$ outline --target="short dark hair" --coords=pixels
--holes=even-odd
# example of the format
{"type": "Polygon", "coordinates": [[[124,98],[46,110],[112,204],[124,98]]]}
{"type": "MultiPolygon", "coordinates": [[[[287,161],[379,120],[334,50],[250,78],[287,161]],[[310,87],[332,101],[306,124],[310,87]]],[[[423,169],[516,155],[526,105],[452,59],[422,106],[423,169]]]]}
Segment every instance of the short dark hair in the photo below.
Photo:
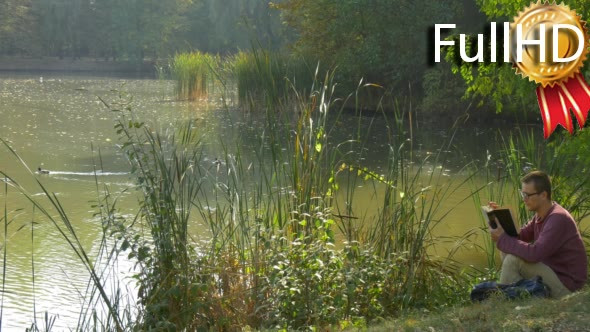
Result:
{"type": "Polygon", "coordinates": [[[547,196],[550,201],[551,199],[551,181],[549,175],[542,171],[532,171],[524,176],[521,180],[521,182],[527,184],[533,182],[536,192],[542,193],[543,191],[547,192],[547,196]]]}

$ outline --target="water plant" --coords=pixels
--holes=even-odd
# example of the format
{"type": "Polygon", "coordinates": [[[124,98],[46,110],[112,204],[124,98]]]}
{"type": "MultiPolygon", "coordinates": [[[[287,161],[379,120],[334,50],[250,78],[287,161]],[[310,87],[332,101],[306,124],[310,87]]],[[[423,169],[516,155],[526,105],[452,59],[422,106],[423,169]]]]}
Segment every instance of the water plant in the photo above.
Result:
{"type": "Polygon", "coordinates": [[[172,77],[176,80],[176,94],[180,99],[197,100],[207,96],[208,92],[212,87],[215,81],[215,77],[213,71],[219,61],[219,57],[209,54],[197,51],[188,53],[180,53],[175,55],[170,65],[172,77]]]}
{"type": "Polygon", "coordinates": [[[116,127],[142,193],[137,221],[149,231],[149,238],[143,238],[130,226],[120,225],[117,231],[130,257],[138,260],[141,268],[138,274],[140,312],[137,323],[142,329],[159,328],[194,329],[231,329],[246,325],[254,327],[299,328],[362,319],[366,321],[416,306],[432,307],[461,300],[464,276],[451,260],[440,260],[429,255],[426,249],[435,243],[430,230],[449,213],[440,209],[440,204],[467,180],[451,185],[442,175],[442,169],[423,162],[415,166],[408,162],[409,150],[403,128],[404,113],[399,114],[391,133],[389,166],[387,175],[379,175],[357,163],[358,154],[348,151],[359,148],[359,137],[340,142],[332,142],[343,103],[332,97],[334,92],[333,73],[328,73],[312,85],[309,93],[294,91],[290,99],[295,101],[296,115],[294,122],[292,113],[273,111],[269,100],[263,129],[257,127],[260,143],[253,156],[245,156],[240,141],[224,145],[223,158],[212,163],[202,157],[207,153],[197,137],[198,127],[190,123],[164,135],[154,133],[134,116],[128,105],[107,105],[122,115],[116,127]],[[350,184],[360,180],[375,188],[375,195],[383,196],[374,221],[367,219],[366,229],[346,226],[350,219],[362,217],[345,201],[346,210],[337,209],[337,197],[341,185],[352,198],[356,187],[350,184]],[[208,228],[206,241],[191,240],[187,230],[189,222],[196,222],[195,213],[208,228]],[[338,241],[338,229],[343,230],[348,241],[338,241]]]}
{"type": "Polygon", "coordinates": [[[281,108],[281,104],[289,100],[294,90],[302,92],[312,86],[315,66],[309,66],[303,57],[290,56],[280,53],[268,51],[263,49],[254,48],[249,52],[241,51],[229,57],[226,61],[226,65],[232,73],[237,83],[238,96],[241,106],[266,106],[270,105],[276,108],[281,108]]]}
{"type": "MultiPolygon", "coordinates": [[[[308,90],[300,90],[291,83],[289,93],[272,93],[275,97],[263,98],[265,104],[263,121],[242,129],[255,134],[258,141],[253,150],[239,140],[222,140],[219,159],[209,158],[212,152],[202,143],[199,125],[190,121],[161,132],[156,132],[134,114],[132,104],[124,97],[116,102],[104,101],[106,107],[118,116],[115,129],[137,186],[139,205],[135,217],[125,218],[116,211],[116,195],[106,187],[100,190],[97,182],[97,209],[104,236],[99,252],[94,259],[83,249],[76,236],[75,229],[56,196],[38,182],[47,198],[51,211],[35,200],[17,183],[10,182],[24,194],[39,213],[53,224],[87,268],[91,281],[90,294],[81,311],[80,329],[93,328],[111,330],[234,330],[248,326],[261,329],[298,329],[355,324],[363,326],[380,317],[391,316],[413,308],[432,309],[464,302],[474,272],[444,255],[436,256],[431,249],[439,243],[432,229],[447,220],[453,208],[443,208],[442,203],[451,198],[458,204],[488,189],[488,195],[500,197],[512,190],[513,179],[518,179],[523,161],[552,155],[554,174],[564,174],[567,164],[561,146],[550,147],[552,154],[530,153],[535,145],[514,137],[505,153],[500,176],[490,163],[485,164],[486,180],[481,184],[471,166],[456,170],[456,177],[448,179],[440,152],[449,148],[453,137],[441,144],[439,152],[422,158],[415,154],[412,134],[408,135],[409,108],[399,107],[392,117],[382,112],[373,120],[387,123],[386,166],[384,170],[369,169],[362,162],[366,152],[366,132],[347,130],[343,139],[335,139],[343,130],[337,122],[349,101],[335,98],[336,85],[333,71],[320,76],[318,69],[308,90]],[[106,269],[123,253],[136,264],[137,297],[136,310],[126,306],[119,288],[109,290],[106,269]],[[354,204],[360,195],[371,195],[369,206],[354,204]],[[464,198],[459,195],[459,188],[475,186],[464,198]],[[102,316],[92,309],[102,306],[108,310],[102,316]],[[520,150],[519,146],[528,146],[530,151],[520,150]],[[190,232],[197,225],[200,232],[190,232]]],[[[566,179],[556,179],[556,192],[578,216],[586,216],[585,189],[566,179]]],[[[282,75],[269,76],[267,84],[278,86],[285,81],[282,75]]],[[[5,143],[11,154],[18,159],[18,154],[5,143]]],[[[362,83],[358,89],[375,88],[362,83]]],[[[7,222],[7,212],[0,221],[7,222]]]]}

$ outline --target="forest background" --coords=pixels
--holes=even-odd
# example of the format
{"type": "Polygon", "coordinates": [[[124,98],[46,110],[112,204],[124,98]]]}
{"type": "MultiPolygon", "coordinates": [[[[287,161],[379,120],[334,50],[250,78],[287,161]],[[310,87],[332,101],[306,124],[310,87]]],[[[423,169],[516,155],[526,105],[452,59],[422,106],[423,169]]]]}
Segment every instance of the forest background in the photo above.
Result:
{"type": "MultiPolygon", "coordinates": [[[[453,119],[465,112],[469,105],[479,121],[488,121],[491,117],[526,122],[540,120],[532,84],[515,75],[509,64],[458,67],[449,62],[436,64],[429,58],[432,27],[437,23],[455,23],[459,27],[452,33],[485,33],[488,21],[509,21],[529,3],[525,1],[452,0],[448,1],[356,0],[280,0],[273,2],[262,0],[130,0],[126,1],[104,0],[0,0],[0,54],[7,62],[17,58],[53,58],[77,60],[84,59],[132,64],[148,64],[147,68],[166,65],[175,54],[190,51],[198,51],[225,56],[256,47],[305,58],[312,68],[319,62],[327,68],[338,67],[336,79],[347,93],[354,90],[360,79],[377,84],[401,96],[409,96],[419,102],[423,120],[453,119]]],[[[590,6],[583,1],[564,1],[584,17],[590,17],[590,6]]]]}

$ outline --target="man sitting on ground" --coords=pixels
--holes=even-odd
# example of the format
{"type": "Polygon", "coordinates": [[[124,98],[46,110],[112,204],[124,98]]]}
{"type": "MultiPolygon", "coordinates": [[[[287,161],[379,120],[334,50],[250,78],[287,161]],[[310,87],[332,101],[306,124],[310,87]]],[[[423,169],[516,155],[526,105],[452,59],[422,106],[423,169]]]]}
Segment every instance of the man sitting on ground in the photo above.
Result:
{"type": "MultiPolygon", "coordinates": [[[[577,226],[570,213],[558,204],[551,200],[551,184],[549,176],[545,173],[540,171],[535,171],[528,174],[521,179],[522,185],[521,195],[528,210],[536,212],[534,217],[521,229],[517,238],[505,234],[499,222],[496,229],[489,228],[490,234],[498,249],[506,254],[503,259],[501,274],[499,284],[510,284],[522,279],[528,279],[541,275],[544,284],[550,289],[551,298],[560,298],[583,287],[587,279],[588,269],[588,260],[583,242],[577,226]]],[[[497,208],[496,203],[490,202],[490,207],[497,208]]]]}

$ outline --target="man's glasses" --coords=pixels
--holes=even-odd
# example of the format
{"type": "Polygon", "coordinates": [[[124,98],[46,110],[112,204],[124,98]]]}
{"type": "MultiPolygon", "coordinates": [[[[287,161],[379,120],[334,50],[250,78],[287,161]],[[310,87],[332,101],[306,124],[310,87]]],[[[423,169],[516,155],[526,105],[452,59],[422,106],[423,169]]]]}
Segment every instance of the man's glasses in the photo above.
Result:
{"type": "Polygon", "coordinates": [[[530,197],[535,195],[540,194],[540,192],[530,193],[528,193],[521,191],[520,194],[523,200],[527,200],[530,197]]]}

